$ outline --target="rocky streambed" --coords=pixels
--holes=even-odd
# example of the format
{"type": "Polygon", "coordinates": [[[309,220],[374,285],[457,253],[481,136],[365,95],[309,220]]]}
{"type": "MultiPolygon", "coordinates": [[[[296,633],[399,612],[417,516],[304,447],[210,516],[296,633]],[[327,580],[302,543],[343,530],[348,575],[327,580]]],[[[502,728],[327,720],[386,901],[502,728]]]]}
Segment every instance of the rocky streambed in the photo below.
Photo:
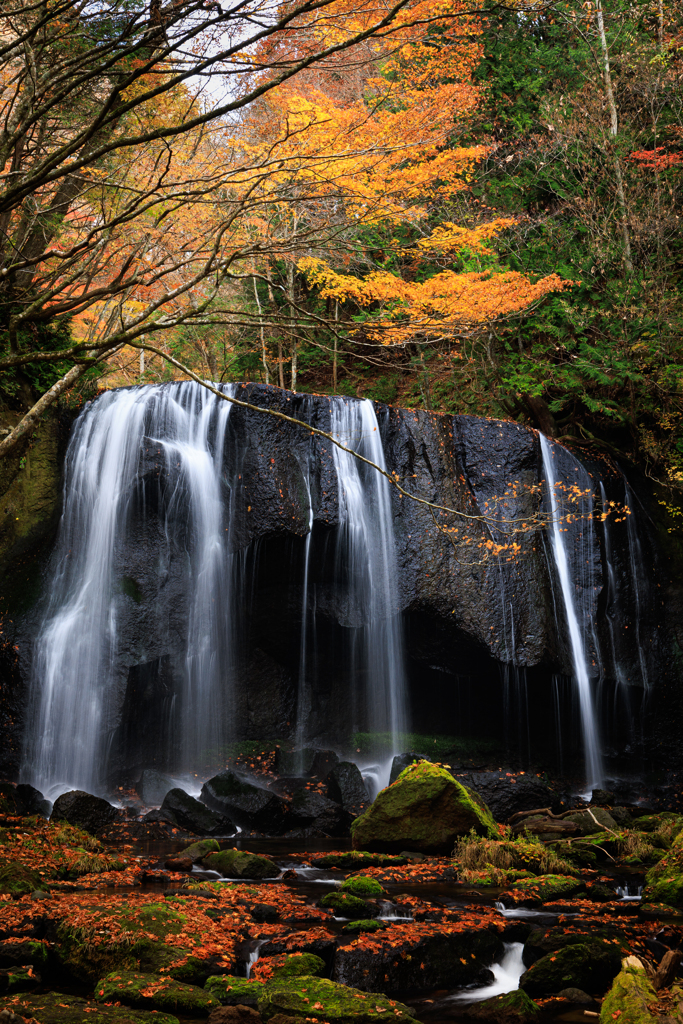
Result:
{"type": "Polygon", "coordinates": [[[646,1023],[679,1018],[683,991],[677,981],[683,934],[683,816],[674,813],[642,814],[642,808],[591,805],[558,813],[547,807],[514,814],[508,823],[496,822],[475,793],[464,791],[445,769],[423,763],[406,770],[352,826],[353,839],[168,836],[160,840],[105,841],[66,821],[5,813],[0,824],[0,1016],[4,1024],[56,1024],[205,1021],[215,1024],[365,1024],[377,1020],[439,1022],[477,1019],[501,1024],[548,1020],[646,1023]],[[414,848],[427,843],[418,803],[429,801],[440,842],[450,835],[451,850],[438,854],[414,848]],[[413,842],[402,849],[379,850],[399,846],[400,831],[413,842]]]}

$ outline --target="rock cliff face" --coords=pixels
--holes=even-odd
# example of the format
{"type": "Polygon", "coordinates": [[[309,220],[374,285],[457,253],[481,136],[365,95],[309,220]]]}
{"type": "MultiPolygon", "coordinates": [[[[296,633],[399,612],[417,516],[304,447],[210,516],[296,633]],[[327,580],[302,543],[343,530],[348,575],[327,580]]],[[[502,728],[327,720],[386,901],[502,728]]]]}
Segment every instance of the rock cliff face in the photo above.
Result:
{"type": "MultiPolygon", "coordinates": [[[[482,738],[512,758],[558,766],[558,757],[570,760],[579,740],[571,683],[572,659],[557,578],[545,531],[530,529],[517,540],[519,552],[489,553],[484,545],[493,535],[478,521],[446,515],[392,491],[401,610],[405,629],[412,721],[415,732],[482,738]]],[[[233,679],[229,708],[234,739],[285,739],[293,734],[301,657],[304,551],[311,507],[313,515],[308,587],[307,669],[311,688],[307,738],[329,744],[348,739],[361,719],[355,680],[348,678],[347,639],[353,624],[346,589],[341,584],[335,538],[341,516],[331,443],[296,426],[255,411],[232,408],[227,425],[221,483],[237,598],[231,613],[233,679]]],[[[590,669],[603,702],[603,730],[608,751],[634,750],[649,735],[667,743],[667,726],[680,701],[677,626],[682,591],[659,543],[663,525],[653,516],[657,506],[636,475],[628,484],[618,465],[576,455],[556,445],[554,471],[568,494],[587,469],[593,490],[572,506],[583,513],[565,527],[574,589],[583,625],[590,669]],[[604,522],[589,516],[591,502],[600,511],[603,500],[630,506],[631,515],[616,513],[604,522]]],[[[111,773],[118,777],[169,762],[177,738],[169,724],[183,666],[182,633],[188,561],[179,541],[168,556],[166,529],[170,485],[163,447],[151,440],[142,454],[135,492],[129,504],[126,542],[118,553],[118,646],[109,713],[111,773]]],[[[544,475],[538,434],[518,424],[470,417],[454,417],[376,406],[387,466],[404,488],[423,499],[474,516],[485,511],[531,525],[545,506],[541,485],[544,475]]],[[[2,687],[14,694],[14,711],[3,718],[5,760],[0,772],[16,771],[25,682],[31,671],[31,645],[40,624],[41,607],[32,594],[14,617],[10,635],[20,652],[4,661],[2,687]]],[[[251,384],[238,386],[235,397],[277,410],[329,431],[330,400],[251,384]]],[[[29,549],[37,549],[54,528],[54,499],[29,549]]],[[[3,557],[16,563],[17,553],[6,543],[3,557]]],[[[49,458],[55,478],[60,471],[55,451],[49,458]]]]}

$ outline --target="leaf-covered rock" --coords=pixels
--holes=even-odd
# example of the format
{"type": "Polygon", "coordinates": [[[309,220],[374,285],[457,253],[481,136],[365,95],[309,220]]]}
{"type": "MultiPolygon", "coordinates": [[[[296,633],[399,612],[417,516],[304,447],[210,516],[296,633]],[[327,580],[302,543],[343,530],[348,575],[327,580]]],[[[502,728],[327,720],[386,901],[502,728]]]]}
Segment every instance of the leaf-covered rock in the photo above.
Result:
{"type": "Polygon", "coordinates": [[[412,1009],[381,994],[363,992],[325,979],[310,977],[301,977],[289,983],[274,982],[264,987],[258,1003],[258,1010],[265,1022],[279,1014],[295,1017],[315,1017],[331,1024],[365,1024],[374,1021],[394,1021],[413,1024],[414,1013],[412,1009]]]}
{"type": "Polygon", "coordinates": [[[114,972],[97,982],[95,989],[95,999],[99,1002],[120,1002],[136,1008],[176,1011],[193,1016],[205,1016],[220,1005],[219,1001],[206,990],[198,987],[181,983],[160,975],[131,972],[114,972]]]}
{"type": "Polygon", "coordinates": [[[473,830],[480,835],[497,836],[497,827],[487,807],[470,791],[458,783],[447,770],[423,760],[406,768],[394,783],[381,792],[367,812],[353,822],[351,828],[354,849],[366,849],[372,851],[397,852],[408,849],[429,853],[450,853],[457,838],[473,830]]]}
{"type": "Polygon", "coordinates": [[[619,971],[623,952],[620,943],[609,940],[573,944],[548,954],[535,962],[521,978],[520,988],[533,998],[544,996],[558,992],[567,987],[574,987],[590,992],[599,992],[605,990],[619,971]]]}
{"type": "Polygon", "coordinates": [[[0,1000],[0,1009],[7,1009],[22,1017],[38,1021],[42,1024],[180,1024],[177,1017],[167,1013],[151,1012],[120,1006],[101,1006],[80,997],[53,992],[36,995],[25,995],[0,1000]]]}
{"type": "Polygon", "coordinates": [[[272,861],[266,857],[235,849],[231,849],[209,854],[204,859],[205,866],[221,873],[224,877],[242,879],[260,879],[277,877],[280,873],[280,868],[272,861]]]}
{"type": "Polygon", "coordinates": [[[371,918],[373,915],[373,909],[371,905],[358,897],[346,892],[332,892],[325,895],[320,902],[321,906],[327,908],[333,908],[336,917],[343,917],[351,919],[356,919],[371,918]]]}

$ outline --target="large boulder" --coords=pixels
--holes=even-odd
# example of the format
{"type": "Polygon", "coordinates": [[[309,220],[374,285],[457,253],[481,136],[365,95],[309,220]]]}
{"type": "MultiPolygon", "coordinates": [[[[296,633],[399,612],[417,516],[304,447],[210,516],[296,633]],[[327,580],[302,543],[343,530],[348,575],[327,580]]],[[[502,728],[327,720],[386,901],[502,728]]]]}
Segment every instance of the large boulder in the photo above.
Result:
{"type": "Polygon", "coordinates": [[[40,791],[31,785],[23,783],[16,786],[16,796],[22,808],[25,815],[30,816],[35,815],[46,818],[49,818],[52,812],[52,802],[46,799],[40,791]]]}
{"type": "Polygon", "coordinates": [[[97,1024],[179,1024],[178,1018],[174,1015],[155,1011],[138,1010],[120,1005],[99,1005],[78,996],[57,992],[14,996],[4,1008],[0,1002],[0,1011],[4,1009],[7,1013],[6,1017],[0,1016],[0,1020],[5,1024],[24,1024],[25,1018],[43,1024],[82,1024],[87,1021],[97,1024]]]}
{"type": "Polygon", "coordinates": [[[95,988],[95,1000],[107,1003],[118,1002],[142,1009],[178,1011],[193,1017],[206,1016],[220,1006],[220,1002],[205,989],[175,981],[159,975],[134,972],[114,972],[97,982],[95,988]]]}
{"type": "Polygon", "coordinates": [[[52,821],[64,820],[92,834],[99,832],[115,821],[124,817],[123,812],[101,798],[80,790],[75,790],[63,794],[55,801],[52,812],[52,821]]]}
{"type": "Polygon", "coordinates": [[[560,809],[560,799],[556,791],[546,782],[533,773],[525,774],[516,774],[504,771],[488,771],[462,774],[458,773],[456,777],[459,782],[478,793],[486,803],[497,822],[504,822],[517,813],[542,808],[560,809]]]}
{"type": "Polygon", "coordinates": [[[590,992],[603,992],[619,972],[623,952],[620,944],[614,944],[609,940],[598,940],[569,945],[537,960],[522,977],[520,983],[520,988],[532,998],[550,995],[568,987],[574,987],[590,992]]]}
{"type": "Polygon", "coordinates": [[[182,828],[196,834],[230,836],[235,833],[235,827],[229,817],[222,813],[218,813],[194,798],[178,787],[167,792],[160,809],[161,813],[182,828]]]}
{"type": "Polygon", "coordinates": [[[379,1020],[414,1024],[414,1010],[382,994],[375,994],[369,999],[366,993],[322,978],[306,976],[289,980],[281,979],[264,986],[258,1002],[258,1009],[264,1022],[279,1015],[296,1018],[308,1018],[315,1017],[330,1024],[367,1024],[379,1020]]]}
{"type": "Polygon", "coordinates": [[[369,795],[361,773],[357,765],[349,761],[341,761],[329,773],[324,780],[327,788],[327,796],[332,800],[341,805],[345,813],[350,816],[351,820],[365,812],[370,805],[369,795]]]}
{"type": "Polygon", "coordinates": [[[230,878],[260,879],[277,877],[280,873],[280,868],[271,860],[262,856],[235,849],[231,849],[209,854],[204,859],[204,866],[209,869],[218,871],[222,876],[230,878]]]}
{"type": "Polygon", "coordinates": [[[281,797],[271,791],[253,784],[246,779],[227,769],[207,781],[202,788],[200,799],[207,806],[229,817],[243,828],[256,830],[265,833],[278,834],[286,830],[287,804],[281,797]]]}
{"type": "Polygon", "coordinates": [[[623,1024],[650,1024],[659,1019],[649,1008],[657,1002],[657,995],[648,978],[642,962],[636,956],[629,956],[622,961],[622,969],[614,979],[612,986],[601,1006],[600,1017],[601,1024],[612,1024],[617,1019],[623,1024]]]}
{"type": "Polygon", "coordinates": [[[405,752],[400,754],[395,755],[393,759],[390,774],[390,785],[397,780],[399,776],[406,768],[415,763],[422,761],[430,761],[430,758],[414,752],[405,752]]]}
{"type": "Polygon", "coordinates": [[[398,852],[408,849],[426,853],[447,854],[452,851],[456,839],[474,829],[479,835],[498,836],[497,827],[487,807],[470,791],[457,782],[449,772],[436,765],[423,761],[407,767],[395,782],[380,793],[370,808],[351,824],[353,848],[373,851],[398,852]]]}

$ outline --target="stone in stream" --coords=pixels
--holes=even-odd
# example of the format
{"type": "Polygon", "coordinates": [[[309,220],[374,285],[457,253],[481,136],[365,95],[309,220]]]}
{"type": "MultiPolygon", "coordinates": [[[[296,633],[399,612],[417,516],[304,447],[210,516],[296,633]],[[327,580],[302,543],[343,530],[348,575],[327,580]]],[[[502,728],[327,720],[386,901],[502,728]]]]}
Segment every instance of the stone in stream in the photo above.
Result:
{"type": "Polygon", "coordinates": [[[463,1015],[468,1018],[483,1021],[487,1024],[523,1024],[523,1022],[535,1020],[540,1015],[540,1008],[525,992],[518,990],[510,992],[469,1005],[462,1010],[463,1015]]]}
{"type": "Polygon", "coordinates": [[[324,779],[328,797],[340,805],[351,820],[363,813],[370,805],[368,793],[361,772],[353,762],[343,761],[336,764],[324,779]]]}
{"type": "Polygon", "coordinates": [[[81,1024],[85,1021],[92,1021],[96,1024],[179,1024],[178,1018],[171,1014],[145,1011],[122,1006],[99,1005],[77,996],[56,992],[50,992],[42,994],[14,997],[10,1008],[6,1008],[0,1012],[0,1024],[26,1024],[26,1019],[38,1021],[42,1024],[81,1024]]]}
{"type": "Polygon", "coordinates": [[[592,992],[603,992],[619,972],[623,950],[619,943],[614,944],[608,939],[596,939],[581,943],[571,944],[546,955],[534,963],[521,977],[520,988],[533,998],[546,996],[556,993],[569,986],[592,992]]]}
{"type": "Polygon", "coordinates": [[[287,829],[288,804],[281,797],[265,788],[257,786],[228,768],[209,780],[203,785],[200,798],[205,805],[229,817],[242,828],[251,829],[268,834],[279,834],[287,829]]]}
{"type": "Polygon", "coordinates": [[[313,790],[301,789],[292,796],[290,807],[290,823],[296,827],[309,827],[320,831],[330,836],[343,834],[347,832],[349,820],[341,805],[313,790]]]}
{"type": "Polygon", "coordinates": [[[230,836],[236,832],[233,822],[224,814],[216,812],[191,796],[178,787],[169,791],[164,798],[160,810],[161,814],[168,817],[180,827],[196,834],[230,836]]]}
{"type": "Polygon", "coordinates": [[[176,787],[175,781],[168,776],[154,769],[145,769],[135,786],[135,790],[145,806],[160,806],[168,792],[176,787]]]}
{"type": "Polygon", "coordinates": [[[224,877],[233,878],[260,879],[279,877],[280,868],[268,858],[235,849],[231,849],[209,854],[204,859],[204,864],[206,868],[220,872],[224,877]]]}
{"type": "Polygon", "coordinates": [[[585,884],[582,880],[569,875],[554,875],[550,874],[527,878],[522,878],[512,883],[510,890],[501,894],[500,899],[503,903],[509,906],[524,904],[546,903],[555,900],[569,899],[585,891],[585,884]]]}
{"type": "Polygon", "coordinates": [[[178,853],[176,857],[189,859],[194,863],[201,862],[204,857],[213,852],[217,852],[221,849],[219,843],[214,839],[204,839],[196,842],[178,853]]]}
{"type": "Polygon", "coordinates": [[[297,1018],[314,1017],[329,1024],[368,1024],[375,1021],[389,1021],[408,1024],[414,1024],[414,1010],[378,992],[367,993],[323,978],[306,976],[304,985],[301,978],[286,979],[281,978],[263,986],[258,1003],[258,1009],[264,1022],[280,1015],[297,1018]]]}
{"type": "Polygon", "coordinates": [[[390,785],[395,782],[404,769],[413,764],[422,761],[431,761],[431,758],[422,755],[414,752],[405,752],[400,754],[395,755],[393,759],[390,774],[390,785]]]}
{"type": "Polygon", "coordinates": [[[56,821],[63,820],[92,834],[96,834],[115,821],[123,819],[125,815],[120,810],[101,798],[80,790],[75,790],[63,794],[57,798],[53,807],[51,820],[56,821]]]}
{"type": "Polygon", "coordinates": [[[329,892],[320,901],[320,907],[333,909],[335,916],[351,919],[367,919],[377,915],[378,911],[362,899],[350,893],[329,892]]]}
{"type": "Polygon", "coordinates": [[[351,824],[353,849],[388,852],[397,852],[407,849],[428,853],[451,854],[456,839],[474,829],[477,834],[497,838],[497,827],[486,805],[473,793],[458,783],[444,768],[423,761],[406,768],[391,786],[380,792],[372,806],[351,824]]]}
{"type": "Polygon", "coordinates": [[[261,1016],[254,1008],[242,1005],[236,1005],[232,1006],[221,1006],[213,1010],[209,1016],[206,1024],[261,1024],[262,1020],[261,1016]]]}
{"type": "Polygon", "coordinates": [[[121,1002],[134,1008],[164,1010],[174,1010],[192,1016],[206,1016],[221,1004],[205,989],[175,981],[162,975],[133,972],[113,972],[95,984],[95,999],[99,1002],[121,1002]]]}
{"type": "Polygon", "coordinates": [[[624,1024],[649,1024],[659,1019],[649,1008],[657,1002],[657,995],[649,980],[643,963],[636,957],[631,955],[622,960],[621,969],[614,979],[610,990],[602,1003],[600,1015],[601,1024],[612,1024],[617,1019],[624,1024]]]}

